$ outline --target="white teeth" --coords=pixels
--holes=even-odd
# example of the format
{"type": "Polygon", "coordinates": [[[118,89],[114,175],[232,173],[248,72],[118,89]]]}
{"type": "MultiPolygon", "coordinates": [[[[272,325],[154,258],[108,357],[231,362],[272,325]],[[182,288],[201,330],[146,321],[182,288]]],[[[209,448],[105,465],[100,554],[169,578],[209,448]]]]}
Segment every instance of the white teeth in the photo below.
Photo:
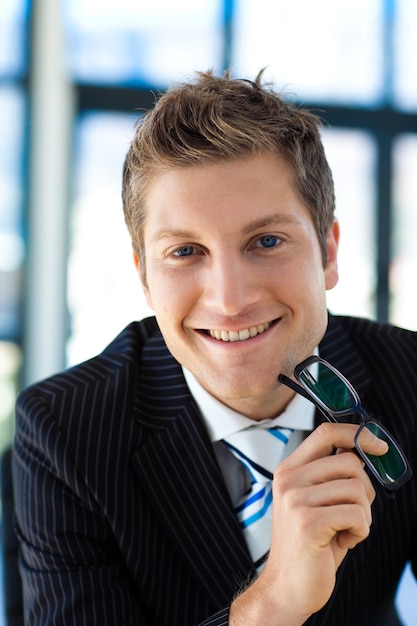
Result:
{"type": "Polygon", "coordinates": [[[244,341],[250,338],[254,337],[258,334],[262,333],[270,327],[270,323],[262,324],[238,331],[214,330],[210,330],[209,333],[211,337],[224,342],[229,342],[244,341]]]}

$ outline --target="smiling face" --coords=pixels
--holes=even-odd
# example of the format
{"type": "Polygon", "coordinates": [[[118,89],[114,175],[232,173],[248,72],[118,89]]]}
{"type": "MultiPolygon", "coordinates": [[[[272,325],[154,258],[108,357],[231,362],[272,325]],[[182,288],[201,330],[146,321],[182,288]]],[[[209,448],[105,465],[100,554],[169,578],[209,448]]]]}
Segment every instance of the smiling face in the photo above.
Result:
{"type": "Polygon", "coordinates": [[[319,243],[310,213],[294,190],[290,170],[283,159],[269,153],[244,160],[175,169],[158,174],[151,184],[146,196],[146,221],[144,231],[144,245],[146,264],[146,298],[156,317],[168,347],[175,358],[195,375],[205,388],[226,405],[254,419],[276,416],[286,405],[292,392],[277,382],[279,372],[291,375],[296,364],[311,354],[325,332],[327,321],[325,291],[337,283],[336,261],[338,230],[336,221],[327,238],[328,264],[324,267],[319,243]]]}

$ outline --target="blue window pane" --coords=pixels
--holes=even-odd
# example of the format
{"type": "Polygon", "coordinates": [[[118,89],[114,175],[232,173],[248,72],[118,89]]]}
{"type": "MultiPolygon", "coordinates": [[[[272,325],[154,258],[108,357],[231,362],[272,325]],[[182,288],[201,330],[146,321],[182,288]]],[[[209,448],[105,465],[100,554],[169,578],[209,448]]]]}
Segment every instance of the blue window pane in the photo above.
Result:
{"type": "Polygon", "coordinates": [[[415,286],[417,271],[417,251],[415,242],[417,230],[417,213],[416,209],[417,187],[417,136],[409,134],[401,136],[396,140],[394,152],[394,168],[393,191],[394,200],[392,246],[393,259],[390,269],[390,286],[391,302],[390,321],[398,325],[404,326],[413,330],[417,330],[417,294],[415,286]]]}
{"type": "Polygon", "coordinates": [[[0,338],[7,339],[15,339],[19,337],[19,315],[21,299],[21,274],[24,255],[24,250],[22,218],[22,153],[24,109],[24,102],[23,95],[17,88],[3,87],[0,91],[0,135],[2,139],[0,143],[0,338]]]}
{"type": "Polygon", "coordinates": [[[341,234],[338,259],[339,283],[335,288],[327,292],[328,306],[333,313],[375,317],[376,260],[375,239],[375,207],[376,203],[375,188],[376,147],[372,137],[368,133],[354,130],[325,129],[322,134],[328,160],[333,173],[336,196],[336,215],[340,224],[341,234]]]}
{"type": "Polygon", "coordinates": [[[395,105],[405,109],[417,109],[417,3],[409,0],[397,0],[396,4],[397,8],[397,13],[395,25],[394,56],[394,87],[395,105]]]}
{"type": "Polygon", "coordinates": [[[26,25],[27,0],[3,0],[0,12],[0,74],[7,77],[20,75],[23,72],[25,64],[26,34],[27,36],[26,25]]]}
{"type": "Polygon", "coordinates": [[[79,119],[77,127],[77,149],[74,157],[75,173],[75,185],[70,213],[70,252],[68,262],[67,298],[70,317],[70,333],[67,345],[67,363],[72,364],[92,356],[103,348],[130,321],[149,315],[134,266],[130,239],[124,220],[121,199],[122,165],[131,139],[136,116],[127,114],[93,112],[84,115],[79,119]]]}
{"type": "Polygon", "coordinates": [[[183,79],[184,75],[197,69],[204,70],[210,67],[218,67],[221,61],[221,37],[222,33],[221,12],[222,1],[218,0],[176,0],[155,0],[151,3],[135,0],[120,0],[116,3],[98,1],[66,0],[64,4],[64,18],[67,29],[69,45],[69,64],[74,77],[79,80],[100,83],[139,83],[165,86],[173,80],[183,79]]]}
{"type": "MultiPolygon", "coordinates": [[[[13,438],[15,403],[19,387],[19,375],[22,359],[21,351],[16,344],[9,342],[4,342],[0,340],[0,396],[1,400],[0,405],[0,454],[13,438]]],[[[3,623],[0,619],[2,625],[3,623]]]]}
{"type": "Polygon", "coordinates": [[[383,66],[382,62],[383,40],[383,2],[379,0],[314,0],[278,0],[274,2],[267,0],[236,0],[236,11],[235,42],[233,54],[233,66],[236,74],[254,76],[263,67],[267,68],[267,76],[272,79],[278,88],[309,100],[369,104],[377,102],[383,96],[383,66]]]}

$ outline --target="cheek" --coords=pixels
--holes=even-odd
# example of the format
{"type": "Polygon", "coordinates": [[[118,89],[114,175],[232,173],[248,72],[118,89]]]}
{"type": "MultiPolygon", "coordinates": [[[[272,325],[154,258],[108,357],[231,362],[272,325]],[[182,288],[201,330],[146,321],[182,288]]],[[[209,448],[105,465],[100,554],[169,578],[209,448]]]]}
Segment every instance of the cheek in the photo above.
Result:
{"type": "Polygon", "coordinates": [[[144,293],[147,306],[152,310],[154,310],[153,300],[150,293],[149,289],[147,287],[143,286],[143,291],[144,293]]]}
{"type": "Polygon", "coordinates": [[[306,317],[306,324],[309,318],[312,324],[319,322],[321,325],[321,318],[327,319],[326,284],[326,277],[322,265],[311,263],[298,268],[298,271],[291,277],[291,281],[286,283],[293,296],[294,307],[298,309],[298,313],[306,317]]]}
{"type": "Polygon", "coordinates": [[[290,296],[305,303],[311,299],[315,300],[320,299],[325,295],[325,273],[320,259],[316,260],[313,256],[305,254],[301,262],[280,266],[278,270],[273,273],[271,284],[273,284],[277,292],[290,296]]]}
{"type": "Polygon", "coordinates": [[[147,301],[152,303],[151,307],[154,311],[157,318],[164,319],[169,324],[184,318],[192,307],[195,300],[195,290],[183,276],[179,277],[178,273],[171,272],[165,268],[163,271],[148,271],[148,290],[147,301]]]}

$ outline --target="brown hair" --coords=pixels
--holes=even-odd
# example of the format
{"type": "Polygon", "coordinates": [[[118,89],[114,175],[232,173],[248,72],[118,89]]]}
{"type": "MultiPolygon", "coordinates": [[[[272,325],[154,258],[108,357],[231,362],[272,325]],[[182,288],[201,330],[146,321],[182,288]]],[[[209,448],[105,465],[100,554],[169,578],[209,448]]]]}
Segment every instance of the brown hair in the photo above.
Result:
{"type": "Polygon", "coordinates": [[[262,71],[254,81],[231,78],[230,72],[219,78],[209,71],[196,73],[195,80],[172,87],[159,98],[154,107],[138,120],[135,133],[125,160],[123,175],[123,209],[134,249],[141,261],[145,278],[143,239],[143,230],[146,217],[144,208],[147,189],[154,176],[166,170],[213,162],[236,160],[267,152],[273,152],[284,157],[292,168],[295,188],[312,215],[322,252],[324,265],[326,261],[326,237],[333,222],[335,205],[332,175],[325,156],[320,134],[321,121],[317,116],[286,101],[268,85],[261,82],[262,71]]]}

